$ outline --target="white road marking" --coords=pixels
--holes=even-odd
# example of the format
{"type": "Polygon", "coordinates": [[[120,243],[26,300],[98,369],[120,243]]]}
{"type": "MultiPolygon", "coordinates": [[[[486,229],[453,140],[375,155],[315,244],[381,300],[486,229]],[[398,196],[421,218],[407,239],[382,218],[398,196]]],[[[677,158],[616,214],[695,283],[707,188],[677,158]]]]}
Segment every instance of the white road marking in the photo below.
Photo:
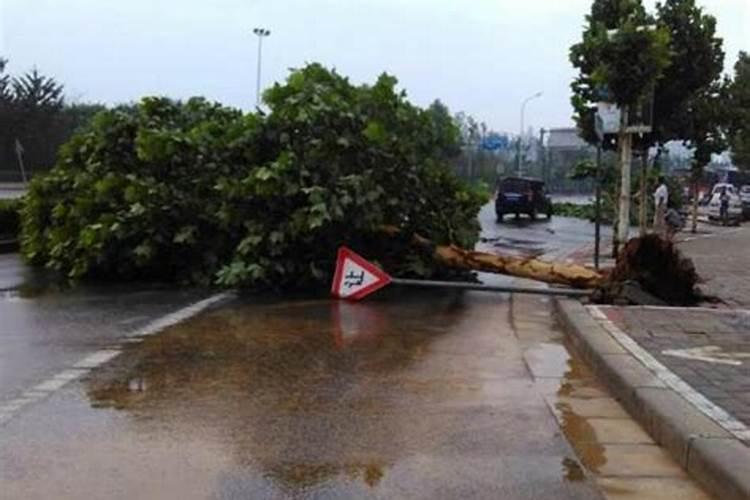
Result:
{"type": "Polygon", "coordinates": [[[663,350],[662,354],[669,356],[691,360],[695,360],[718,364],[722,364],[734,366],[741,366],[743,362],[738,359],[750,359],[750,353],[744,353],[740,352],[734,353],[729,353],[723,352],[720,346],[704,346],[703,347],[680,349],[663,350]]]}
{"type": "Polygon", "coordinates": [[[744,309],[715,308],[707,307],[683,307],[661,306],[632,306],[631,308],[635,309],[636,308],[646,310],[678,311],[701,312],[706,312],[726,314],[737,314],[750,315],[750,310],[744,309]]]}
{"type": "Polygon", "coordinates": [[[586,306],[591,313],[610,334],[619,343],[657,376],[663,382],[669,387],[678,393],[716,423],[742,441],[750,442],[750,429],[723,409],[716,405],[685,382],[641,347],[635,341],[612,322],[599,306],[586,306]]]}
{"type": "Polygon", "coordinates": [[[730,235],[741,231],[745,228],[740,227],[733,229],[724,231],[714,232],[706,234],[699,235],[687,237],[676,242],[679,244],[697,240],[710,238],[725,235],[730,235]]]}
{"type": "MultiPolygon", "coordinates": [[[[96,368],[116,358],[123,351],[116,347],[110,347],[89,354],[71,366],[27,390],[19,397],[4,403],[0,404],[0,426],[6,423],[26,407],[48,397],[61,389],[70,382],[80,378],[96,368]]],[[[143,339],[143,337],[155,334],[171,326],[175,325],[196,315],[216,303],[230,298],[233,293],[220,293],[195,303],[159,318],[141,329],[129,334],[123,339],[123,343],[132,343],[143,339]]]]}
{"type": "Polygon", "coordinates": [[[119,355],[121,351],[118,349],[107,349],[94,352],[73,365],[73,368],[90,370],[99,366],[113,359],[119,355]]]}

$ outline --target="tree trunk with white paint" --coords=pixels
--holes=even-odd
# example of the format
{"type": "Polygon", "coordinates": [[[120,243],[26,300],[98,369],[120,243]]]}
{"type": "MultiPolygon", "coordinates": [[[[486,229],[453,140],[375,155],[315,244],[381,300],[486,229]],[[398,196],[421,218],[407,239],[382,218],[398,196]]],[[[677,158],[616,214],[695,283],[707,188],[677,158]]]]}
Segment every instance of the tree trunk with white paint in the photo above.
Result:
{"type": "Polygon", "coordinates": [[[621,131],[619,137],[620,163],[621,173],[618,219],[617,238],[619,244],[626,244],[629,235],[630,217],[631,183],[631,154],[632,136],[626,130],[628,119],[628,108],[623,106],[621,122],[621,131]]]}

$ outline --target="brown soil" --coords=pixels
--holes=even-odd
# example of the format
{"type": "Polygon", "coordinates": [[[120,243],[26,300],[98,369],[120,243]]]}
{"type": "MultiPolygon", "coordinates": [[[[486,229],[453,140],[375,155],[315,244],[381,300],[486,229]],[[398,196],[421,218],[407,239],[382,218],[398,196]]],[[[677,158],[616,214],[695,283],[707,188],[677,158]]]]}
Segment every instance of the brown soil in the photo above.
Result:
{"type": "Polygon", "coordinates": [[[691,306],[696,304],[702,299],[696,287],[700,280],[692,260],[684,256],[674,244],[656,235],[649,235],[632,239],[626,245],[618,258],[616,266],[611,272],[596,297],[599,302],[616,302],[624,282],[636,282],[643,291],[670,305],[677,306],[691,306]]]}

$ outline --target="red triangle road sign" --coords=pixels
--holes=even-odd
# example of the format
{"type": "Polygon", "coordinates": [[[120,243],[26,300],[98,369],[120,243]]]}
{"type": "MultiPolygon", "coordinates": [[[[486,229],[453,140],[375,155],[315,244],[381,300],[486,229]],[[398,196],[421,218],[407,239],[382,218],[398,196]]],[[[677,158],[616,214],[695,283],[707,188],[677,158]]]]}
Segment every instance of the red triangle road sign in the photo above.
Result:
{"type": "Polygon", "coordinates": [[[340,247],[338,251],[337,264],[331,291],[334,297],[350,300],[359,300],[391,283],[391,277],[386,273],[351,250],[345,247],[340,247]]]}

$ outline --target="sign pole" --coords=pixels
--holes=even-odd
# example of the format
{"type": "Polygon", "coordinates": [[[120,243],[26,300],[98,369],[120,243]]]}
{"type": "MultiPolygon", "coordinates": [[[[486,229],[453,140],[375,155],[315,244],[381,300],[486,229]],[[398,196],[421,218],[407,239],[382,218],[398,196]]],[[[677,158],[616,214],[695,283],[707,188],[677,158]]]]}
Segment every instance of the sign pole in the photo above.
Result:
{"type": "Polygon", "coordinates": [[[600,255],[600,242],[601,220],[601,178],[602,156],[602,143],[601,139],[597,145],[595,184],[595,242],[594,261],[595,269],[599,271],[600,255]]]}
{"type": "Polygon", "coordinates": [[[398,285],[425,288],[434,288],[460,290],[469,290],[491,292],[518,293],[555,296],[580,297],[590,296],[591,291],[567,288],[540,288],[505,286],[490,286],[479,283],[402,279],[392,278],[386,273],[351,250],[345,247],[341,247],[338,252],[337,264],[331,289],[332,296],[341,299],[357,301],[392,283],[398,285]]]}
{"type": "Polygon", "coordinates": [[[24,149],[20,142],[19,138],[16,138],[15,148],[23,183],[26,184],[27,180],[24,163],[23,159],[24,149]]]}
{"type": "Polygon", "coordinates": [[[591,290],[584,290],[565,288],[540,288],[508,286],[490,286],[479,283],[463,282],[451,282],[392,278],[391,282],[397,285],[418,287],[421,288],[434,288],[464,290],[492,292],[517,293],[527,294],[557,296],[578,297],[586,297],[591,294],[591,290]]]}

